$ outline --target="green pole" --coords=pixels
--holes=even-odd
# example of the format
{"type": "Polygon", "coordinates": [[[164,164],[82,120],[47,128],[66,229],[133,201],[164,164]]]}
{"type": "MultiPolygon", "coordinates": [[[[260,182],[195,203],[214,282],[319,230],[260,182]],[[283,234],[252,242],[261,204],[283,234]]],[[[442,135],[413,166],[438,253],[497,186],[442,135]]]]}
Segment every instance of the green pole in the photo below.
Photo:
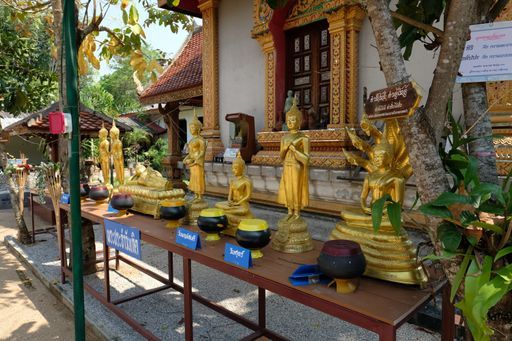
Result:
{"type": "Polygon", "coordinates": [[[79,139],[80,135],[79,118],[78,81],[77,60],[77,35],[75,11],[75,5],[74,0],[63,0],[64,4],[63,23],[64,46],[66,66],[66,88],[67,106],[65,111],[71,113],[72,117],[72,124],[71,145],[69,170],[70,176],[71,223],[73,262],[73,294],[75,325],[75,340],[85,340],[84,297],[81,228],[81,218],[79,173],[79,139]]]}

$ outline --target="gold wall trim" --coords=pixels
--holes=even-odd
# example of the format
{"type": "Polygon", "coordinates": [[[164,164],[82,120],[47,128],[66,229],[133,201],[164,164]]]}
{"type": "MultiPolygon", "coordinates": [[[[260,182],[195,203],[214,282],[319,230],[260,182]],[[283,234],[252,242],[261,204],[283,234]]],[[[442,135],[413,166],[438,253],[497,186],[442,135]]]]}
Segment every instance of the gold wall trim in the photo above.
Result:
{"type": "Polygon", "coordinates": [[[265,61],[265,102],[264,131],[270,131],[274,128],[275,122],[275,88],[276,82],[275,61],[276,55],[272,33],[268,32],[256,38],[261,46],[265,61]]]}

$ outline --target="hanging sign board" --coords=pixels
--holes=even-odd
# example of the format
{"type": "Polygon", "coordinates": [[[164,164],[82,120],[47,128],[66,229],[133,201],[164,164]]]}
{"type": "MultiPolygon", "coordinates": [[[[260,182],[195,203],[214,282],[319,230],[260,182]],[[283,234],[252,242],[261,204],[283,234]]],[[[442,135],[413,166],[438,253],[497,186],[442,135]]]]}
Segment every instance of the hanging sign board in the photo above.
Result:
{"type": "Polygon", "coordinates": [[[106,244],[110,247],[120,251],[124,253],[137,259],[141,259],[141,248],[140,231],[136,228],[125,225],[106,219],[105,218],[104,223],[106,235],[106,244]]]}
{"type": "Polygon", "coordinates": [[[472,25],[470,27],[471,38],[466,43],[464,52],[459,69],[459,74],[456,79],[457,83],[480,82],[512,80],[512,20],[505,22],[497,22],[488,24],[472,25]]]}
{"type": "Polygon", "coordinates": [[[367,115],[370,120],[376,120],[406,117],[411,115],[416,110],[420,103],[422,96],[421,96],[417,86],[414,82],[409,82],[403,84],[374,91],[370,94],[364,106],[367,115]]]}

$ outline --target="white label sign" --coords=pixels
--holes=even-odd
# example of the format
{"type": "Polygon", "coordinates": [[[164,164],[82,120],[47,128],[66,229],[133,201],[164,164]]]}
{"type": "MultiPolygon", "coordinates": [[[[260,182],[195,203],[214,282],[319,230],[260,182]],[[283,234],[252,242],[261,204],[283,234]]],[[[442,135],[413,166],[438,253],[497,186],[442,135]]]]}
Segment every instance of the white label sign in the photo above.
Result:
{"type": "Polygon", "coordinates": [[[471,39],[467,41],[459,70],[459,75],[456,80],[458,83],[477,82],[512,80],[512,21],[506,22],[499,22],[488,24],[474,25],[470,25],[471,39]]]}

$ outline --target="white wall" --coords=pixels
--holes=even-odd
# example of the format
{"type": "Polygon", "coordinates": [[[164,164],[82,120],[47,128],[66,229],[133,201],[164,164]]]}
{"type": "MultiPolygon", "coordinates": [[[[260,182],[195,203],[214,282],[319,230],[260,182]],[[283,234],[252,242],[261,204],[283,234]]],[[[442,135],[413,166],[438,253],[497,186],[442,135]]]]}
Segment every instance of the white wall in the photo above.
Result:
{"type": "MultiPolygon", "coordinates": [[[[361,29],[359,39],[360,46],[359,51],[359,90],[358,94],[359,100],[359,115],[361,116],[363,112],[363,87],[367,87],[368,93],[386,87],[384,75],[379,66],[379,59],[373,32],[369,20],[366,18],[361,29]]],[[[421,105],[425,104],[433,77],[438,57],[439,51],[427,51],[421,43],[416,42],[410,59],[406,63],[406,70],[411,75],[411,79],[415,81],[421,88],[423,97],[421,105]]],[[[458,117],[462,112],[462,101],[460,85],[456,85],[454,89],[453,114],[458,117]]]]}
{"type": "Polygon", "coordinates": [[[256,132],[262,130],[264,125],[265,79],[265,66],[262,52],[257,40],[251,38],[252,21],[252,1],[228,0],[222,0],[219,6],[219,119],[222,140],[225,147],[229,147],[229,127],[230,123],[225,120],[225,115],[231,113],[245,113],[255,117],[255,126],[256,132]]]}

